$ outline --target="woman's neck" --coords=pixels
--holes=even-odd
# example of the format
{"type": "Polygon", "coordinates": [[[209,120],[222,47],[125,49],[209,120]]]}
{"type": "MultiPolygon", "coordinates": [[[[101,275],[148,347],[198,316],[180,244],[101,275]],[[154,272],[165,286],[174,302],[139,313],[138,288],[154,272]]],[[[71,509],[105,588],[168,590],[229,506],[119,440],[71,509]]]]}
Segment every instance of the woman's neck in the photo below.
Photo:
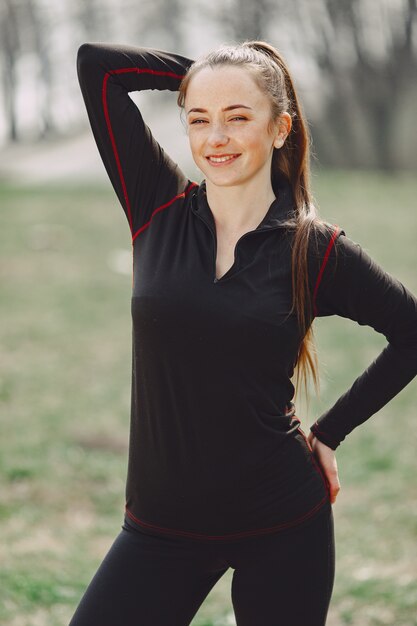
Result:
{"type": "Polygon", "coordinates": [[[209,180],[206,180],[206,186],[207,200],[215,220],[216,227],[227,233],[239,233],[243,231],[255,229],[262,220],[275,198],[271,183],[260,186],[258,181],[256,185],[249,183],[236,186],[218,186],[211,184],[209,180]]]}

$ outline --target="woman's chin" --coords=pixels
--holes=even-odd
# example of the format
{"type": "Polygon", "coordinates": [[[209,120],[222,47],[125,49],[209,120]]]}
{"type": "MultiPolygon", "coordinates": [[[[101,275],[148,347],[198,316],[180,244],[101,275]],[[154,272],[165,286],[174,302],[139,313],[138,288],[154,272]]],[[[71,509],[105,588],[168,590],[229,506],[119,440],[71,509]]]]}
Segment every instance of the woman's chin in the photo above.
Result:
{"type": "Polygon", "coordinates": [[[244,183],[242,177],[234,175],[228,175],[217,173],[208,172],[204,172],[206,183],[207,181],[211,184],[217,187],[231,187],[237,186],[244,183]]]}

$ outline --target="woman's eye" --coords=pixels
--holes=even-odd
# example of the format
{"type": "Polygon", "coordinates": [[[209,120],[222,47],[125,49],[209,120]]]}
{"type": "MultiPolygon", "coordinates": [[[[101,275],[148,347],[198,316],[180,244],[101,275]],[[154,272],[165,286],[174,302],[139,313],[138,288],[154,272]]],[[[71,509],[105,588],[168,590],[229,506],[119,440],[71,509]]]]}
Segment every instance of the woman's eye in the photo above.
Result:
{"type": "Polygon", "coordinates": [[[246,121],[244,120],[248,119],[242,116],[235,116],[232,118],[232,122],[233,120],[242,121],[246,121]]]}
{"type": "Polygon", "coordinates": [[[200,124],[206,122],[206,120],[200,119],[195,119],[190,122],[190,124],[200,124]]]}

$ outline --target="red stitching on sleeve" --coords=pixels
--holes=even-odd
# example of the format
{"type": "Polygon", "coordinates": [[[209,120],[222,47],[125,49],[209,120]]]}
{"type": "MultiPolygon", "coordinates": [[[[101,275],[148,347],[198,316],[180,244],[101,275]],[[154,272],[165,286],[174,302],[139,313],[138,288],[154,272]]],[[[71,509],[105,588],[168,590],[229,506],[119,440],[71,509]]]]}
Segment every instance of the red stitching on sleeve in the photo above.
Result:
{"type": "Polygon", "coordinates": [[[171,205],[177,200],[186,196],[194,187],[198,186],[197,183],[192,182],[186,189],[185,191],[177,195],[166,203],[158,207],[153,211],[149,220],[142,226],[135,233],[132,238],[133,243],[137,236],[149,226],[155,214],[171,205]]]}
{"type": "Polygon", "coordinates": [[[119,155],[117,149],[115,140],[110,120],[107,103],[107,86],[109,75],[132,72],[141,73],[146,73],[159,76],[166,76],[182,80],[183,76],[170,72],[153,70],[145,68],[145,69],[134,67],[132,68],[123,68],[107,72],[103,78],[102,91],[102,101],[105,118],[114,155],[122,187],[124,198],[125,199],[130,229],[133,235],[133,224],[130,201],[128,195],[119,155]]]}
{"type": "Polygon", "coordinates": [[[314,430],[313,433],[316,432],[320,435],[327,439],[327,440],[331,439],[318,427],[318,422],[316,421],[313,426],[314,430]]]}
{"type": "Polygon", "coordinates": [[[340,227],[336,226],[330,241],[326,250],[324,258],[318,275],[313,294],[313,308],[315,317],[318,313],[316,305],[316,298],[319,286],[321,282],[322,278],[331,250],[340,231],[340,227]]]}
{"type": "Polygon", "coordinates": [[[173,72],[165,71],[152,70],[147,68],[142,68],[135,67],[131,68],[123,68],[115,70],[110,70],[107,74],[117,74],[129,72],[135,72],[139,74],[144,73],[160,76],[163,76],[175,78],[181,80],[184,78],[184,75],[179,75],[173,72]]]}

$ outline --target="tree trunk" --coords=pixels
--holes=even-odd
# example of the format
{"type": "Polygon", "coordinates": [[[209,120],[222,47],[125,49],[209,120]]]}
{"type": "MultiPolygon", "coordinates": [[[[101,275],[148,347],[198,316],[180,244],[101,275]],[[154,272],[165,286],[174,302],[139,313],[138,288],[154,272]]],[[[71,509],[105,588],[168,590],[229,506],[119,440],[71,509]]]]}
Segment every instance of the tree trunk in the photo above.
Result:
{"type": "Polygon", "coordinates": [[[18,142],[17,107],[17,89],[16,64],[19,48],[17,17],[15,6],[12,0],[4,0],[4,7],[1,15],[0,28],[0,48],[4,59],[2,77],[4,103],[6,122],[6,130],[7,140],[11,142],[18,142]]]}

